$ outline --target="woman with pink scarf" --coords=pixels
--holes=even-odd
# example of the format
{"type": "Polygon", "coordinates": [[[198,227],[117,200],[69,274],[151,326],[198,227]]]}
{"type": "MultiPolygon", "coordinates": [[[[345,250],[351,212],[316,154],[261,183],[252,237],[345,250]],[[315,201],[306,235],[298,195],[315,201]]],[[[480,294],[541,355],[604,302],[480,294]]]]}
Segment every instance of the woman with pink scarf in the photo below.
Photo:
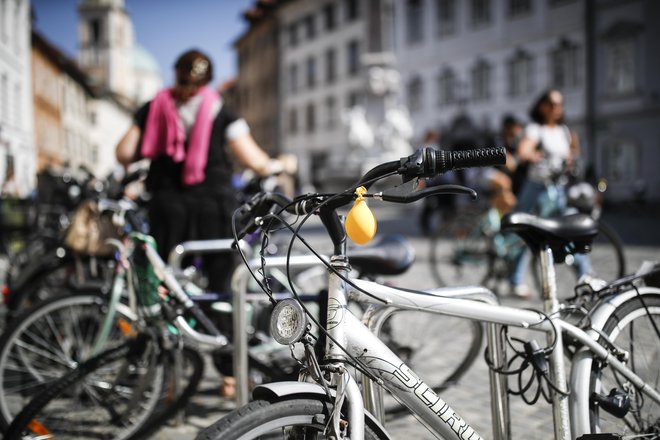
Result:
{"type": "MultiPolygon", "coordinates": [[[[197,50],[190,50],[181,55],[175,63],[176,86],[159,91],[153,99],[136,112],[133,123],[117,146],[116,155],[119,162],[125,166],[142,158],[152,159],[145,187],[152,194],[149,209],[151,233],[155,238],[161,254],[164,258],[175,245],[186,240],[231,237],[231,216],[236,202],[231,183],[233,164],[226,150],[231,151],[240,164],[264,176],[282,171],[282,163],[271,158],[256,144],[244,119],[236,117],[223,103],[217,92],[208,86],[212,78],[212,65],[209,57],[197,50]]],[[[219,255],[205,259],[205,266],[209,275],[210,289],[216,291],[227,290],[227,284],[232,265],[227,256],[219,255]]]]}

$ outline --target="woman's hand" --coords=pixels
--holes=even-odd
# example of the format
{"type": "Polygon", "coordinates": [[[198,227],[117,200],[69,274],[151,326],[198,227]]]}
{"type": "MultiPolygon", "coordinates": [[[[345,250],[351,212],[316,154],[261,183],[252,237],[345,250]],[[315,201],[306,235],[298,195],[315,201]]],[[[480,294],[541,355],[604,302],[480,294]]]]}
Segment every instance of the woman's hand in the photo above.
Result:
{"type": "Polygon", "coordinates": [[[520,162],[524,162],[535,163],[539,161],[543,158],[543,152],[537,149],[538,142],[526,136],[525,135],[518,145],[517,151],[517,155],[520,162]]]}

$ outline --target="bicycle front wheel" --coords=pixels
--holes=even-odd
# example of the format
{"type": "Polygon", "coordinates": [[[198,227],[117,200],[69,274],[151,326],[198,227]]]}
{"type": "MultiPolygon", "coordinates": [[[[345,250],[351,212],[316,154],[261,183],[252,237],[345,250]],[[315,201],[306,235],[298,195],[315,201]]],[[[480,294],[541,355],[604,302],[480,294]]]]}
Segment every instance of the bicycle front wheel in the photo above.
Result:
{"type": "MultiPolygon", "coordinates": [[[[258,400],[232,412],[204,430],[197,436],[197,440],[217,440],[280,439],[284,438],[309,439],[329,439],[331,435],[325,433],[329,418],[328,414],[332,412],[332,404],[326,404],[320,400],[306,399],[293,399],[273,402],[258,400]]],[[[371,440],[388,438],[368,418],[365,422],[365,438],[371,440]]]]}
{"type": "MultiPolygon", "coordinates": [[[[626,379],[606,364],[601,362],[594,364],[591,378],[590,419],[592,432],[616,433],[637,438],[660,438],[660,405],[645,395],[626,379]],[[606,410],[607,405],[603,405],[602,398],[608,395],[614,389],[630,397],[631,408],[623,418],[617,417],[606,410]]],[[[627,366],[651,387],[656,390],[660,389],[660,370],[657,365],[660,352],[660,295],[646,295],[633,298],[617,308],[604,326],[603,333],[614,346],[628,354],[627,366]]]]}

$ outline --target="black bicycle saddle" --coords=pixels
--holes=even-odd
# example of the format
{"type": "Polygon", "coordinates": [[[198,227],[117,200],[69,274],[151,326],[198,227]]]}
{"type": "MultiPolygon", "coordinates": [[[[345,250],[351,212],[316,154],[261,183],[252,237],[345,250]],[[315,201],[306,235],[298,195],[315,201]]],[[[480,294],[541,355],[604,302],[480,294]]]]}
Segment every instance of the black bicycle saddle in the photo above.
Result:
{"type": "Polygon", "coordinates": [[[359,271],[361,275],[397,275],[405,272],[412,264],[415,258],[414,250],[405,237],[398,235],[387,235],[374,244],[358,248],[349,249],[347,252],[350,264],[359,271]]]}
{"type": "Polygon", "coordinates": [[[584,214],[575,214],[566,216],[550,218],[543,218],[527,213],[509,213],[502,218],[501,225],[501,230],[517,233],[532,249],[537,250],[547,245],[556,253],[564,253],[569,249],[573,252],[586,252],[590,251],[593,240],[598,233],[598,224],[591,216],[584,214]]]}

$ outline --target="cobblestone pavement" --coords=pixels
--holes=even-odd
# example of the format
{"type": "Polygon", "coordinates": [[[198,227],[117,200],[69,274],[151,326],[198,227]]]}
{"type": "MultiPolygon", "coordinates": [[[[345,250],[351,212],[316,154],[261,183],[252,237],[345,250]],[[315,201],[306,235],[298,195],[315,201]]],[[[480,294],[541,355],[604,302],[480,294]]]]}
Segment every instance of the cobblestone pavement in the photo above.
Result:
{"type": "MultiPolygon", "coordinates": [[[[481,356],[458,384],[442,394],[443,398],[476,429],[487,438],[491,438],[488,375],[488,370],[481,356]]],[[[219,379],[213,369],[209,367],[207,376],[198,395],[194,398],[182,426],[166,426],[154,437],[160,440],[191,438],[202,428],[218,419],[233,407],[233,403],[219,397],[219,379]]],[[[406,274],[390,280],[397,285],[418,289],[433,287],[428,264],[428,240],[418,233],[416,225],[408,220],[416,217],[416,211],[386,210],[378,211],[379,225],[379,234],[398,231],[408,235],[417,255],[416,262],[406,274]]],[[[525,404],[517,397],[511,396],[512,437],[531,440],[552,438],[551,407],[543,401],[532,407],[525,404]]],[[[387,422],[386,426],[394,439],[431,439],[435,437],[412,416],[403,416],[387,422]]],[[[626,246],[628,268],[636,268],[643,260],[660,260],[660,246],[626,246]]],[[[426,358],[424,368],[431,371],[441,371],[443,359],[452,359],[461,353],[445,351],[443,347],[438,347],[437,355],[426,358]]],[[[612,264],[611,259],[603,248],[596,246],[592,255],[592,261],[595,268],[605,273],[612,264]]],[[[503,304],[512,306],[541,308],[540,299],[520,300],[502,292],[501,299],[503,304]]],[[[568,297],[572,294],[570,277],[560,277],[558,287],[561,297],[568,297]]],[[[430,331],[422,338],[425,345],[438,344],[438,333],[430,331]]],[[[467,274],[465,284],[478,282],[467,274]]],[[[419,327],[409,326],[408,331],[414,331],[419,327]]],[[[406,326],[400,326],[401,331],[406,331],[406,326]]]]}

